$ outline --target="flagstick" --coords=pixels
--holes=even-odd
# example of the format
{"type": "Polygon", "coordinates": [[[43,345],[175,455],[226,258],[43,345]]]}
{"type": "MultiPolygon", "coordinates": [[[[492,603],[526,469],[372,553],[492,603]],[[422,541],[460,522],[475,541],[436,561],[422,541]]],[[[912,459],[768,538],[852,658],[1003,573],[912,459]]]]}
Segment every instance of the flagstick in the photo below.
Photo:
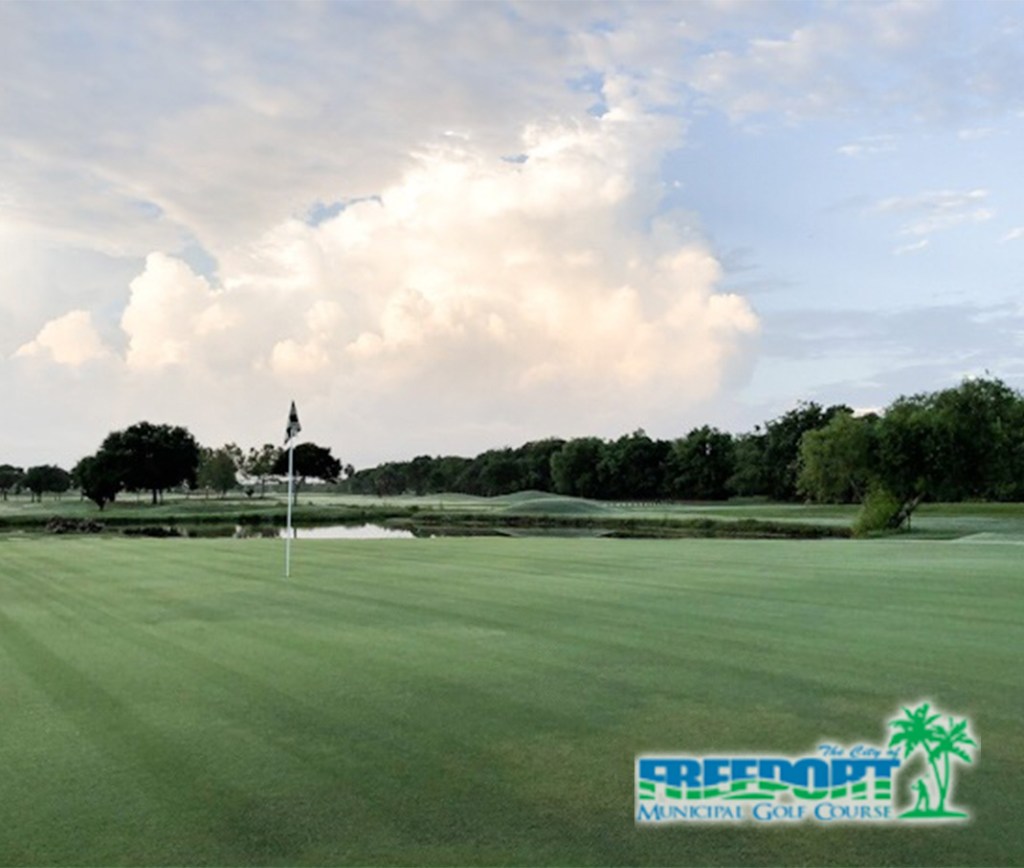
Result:
{"type": "Polygon", "coordinates": [[[286,534],[286,570],[285,577],[290,578],[290,553],[292,534],[292,514],[293,492],[293,461],[294,437],[292,437],[289,446],[288,481],[287,527],[286,534]]]}

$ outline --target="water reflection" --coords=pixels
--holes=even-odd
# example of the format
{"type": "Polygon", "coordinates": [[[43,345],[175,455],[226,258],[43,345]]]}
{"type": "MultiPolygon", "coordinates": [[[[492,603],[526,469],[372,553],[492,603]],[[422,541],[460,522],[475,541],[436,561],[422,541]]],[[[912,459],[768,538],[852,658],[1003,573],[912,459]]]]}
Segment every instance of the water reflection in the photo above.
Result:
{"type": "MultiPolygon", "coordinates": [[[[371,523],[312,526],[293,526],[293,539],[410,539],[415,536],[411,531],[391,528],[371,523]]],[[[284,539],[287,535],[286,529],[278,525],[268,524],[203,524],[201,525],[185,525],[174,528],[174,535],[192,538],[277,539],[284,539]]]]}
{"type": "MultiPolygon", "coordinates": [[[[400,529],[372,523],[293,527],[293,539],[373,540],[448,537],[513,537],[591,538],[607,535],[609,531],[597,528],[524,528],[441,526],[419,527],[411,529],[400,529]]],[[[240,539],[284,539],[287,535],[286,529],[276,525],[265,524],[203,525],[182,528],[181,535],[193,538],[226,537],[240,539]]]]}
{"type": "MultiPolygon", "coordinates": [[[[364,524],[359,526],[351,525],[341,525],[310,527],[292,527],[293,539],[414,539],[412,531],[391,528],[375,524],[364,524]]],[[[283,528],[275,529],[275,535],[282,539],[287,536],[287,530],[283,528]]]]}

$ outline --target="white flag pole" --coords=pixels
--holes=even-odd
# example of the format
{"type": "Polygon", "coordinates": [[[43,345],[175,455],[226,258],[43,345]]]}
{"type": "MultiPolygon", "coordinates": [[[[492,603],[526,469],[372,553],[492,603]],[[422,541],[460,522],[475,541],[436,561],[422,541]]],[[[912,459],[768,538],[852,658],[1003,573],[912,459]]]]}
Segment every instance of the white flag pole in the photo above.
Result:
{"type": "Polygon", "coordinates": [[[290,556],[291,542],[293,533],[292,528],[293,481],[294,476],[293,465],[294,437],[290,440],[289,447],[288,478],[288,494],[287,515],[285,577],[290,579],[290,556]]]}
{"type": "Polygon", "coordinates": [[[301,430],[294,400],[292,400],[286,432],[286,445],[288,449],[288,493],[286,539],[285,578],[290,578],[290,553],[293,534],[292,521],[292,514],[294,495],[294,449],[295,439],[301,430]]]}

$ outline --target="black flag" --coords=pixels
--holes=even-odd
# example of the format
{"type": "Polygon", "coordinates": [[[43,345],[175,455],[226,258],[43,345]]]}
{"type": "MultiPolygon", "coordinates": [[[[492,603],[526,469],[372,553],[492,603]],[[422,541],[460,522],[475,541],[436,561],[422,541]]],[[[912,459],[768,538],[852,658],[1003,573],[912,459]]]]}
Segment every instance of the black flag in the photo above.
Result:
{"type": "Polygon", "coordinates": [[[286,431],[285,445],[301,431],[301,426],[298,417],[295,402],[292,400],[286,431]]]}

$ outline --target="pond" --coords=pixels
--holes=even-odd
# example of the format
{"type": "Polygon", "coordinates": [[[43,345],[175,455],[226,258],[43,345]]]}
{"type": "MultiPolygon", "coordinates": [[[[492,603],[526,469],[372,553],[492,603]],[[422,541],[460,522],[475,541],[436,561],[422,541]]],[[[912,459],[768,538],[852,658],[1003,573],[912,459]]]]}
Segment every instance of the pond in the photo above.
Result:
{"type": "MultiPolygon", "coordinates": [[[[293,527],[293,539],[348,539],[352,540],[363,539],[414,539],[414,534],[409,530],[391,528],[376,524],[367,524],[360,525],[340,525],[309,527],[293,527]]],[[[273,528],[277,536],[282,539],[287,536],[287,530],[283,528],[273,528]]]]}
{"type": "MultiPolygon", "coordinates": [[[[378,524],[365,523],[310,526],[293,526],[291,538],[304,540],[321,539],[373,540],[390,539],[413,539],[415,536],[411,530],[391,528],[378,524]]],[[[284,539],[287,535],[286,528],[277,525],[263,524],[247,525],[237,524],[230,525],[224,524],[191,525],[183,524],[175,527],[177,536],[193,538],[284,539]]]]}
{"type": "MultiPolygon", "coordinates": [[[[310,540],[401,540],[442,537],[506,537],[594,538],[608,535],[609,531],[600,528],[500,527],[435,526],[407,528],[397,528],[375,523],[357,523],[293,527],[293,539],[310,540]]],[[[287,530],[279,525],[265,524],[212,523],[196,524],[183,523],[116,526],[104,526],[98,522],[83,526],[67,521],[59,530],[37,527],[0,531],[0,536],[11,538],[35,538],[57,534],[74,536],[93,534],[142,538],[241,539],[285,539],[287,530]]]]}
{"type": "MultiPolygon", "coordinates": [[[[413,530],[395,528],[373,523],[359,525],[347,524],[293,528],[293,539],[343,539],[350,540],[369,539],[373,540],[427,538],[452,536],[467,537],[473,536],[508,537],[555,537],[574,538],[603,536],[608,532],[596,529],[562,528],[503,528],[443,527],[417,528],[413,530]]],[[[236,525],[233,533],[214,533],[212,528],[204,529],[200,527],[185,529],[188,536],[232,536],[236,538],[285,538],[287,533],[285,528],[274,526],[248,526],[236,525]]]]}
{"type": "MultiPolygon", "coordinates": [[[[293,528],[294,539],[404,539],[446,537],[450,536],[467,537],[481,536],[515,538],[522,537],[588,538],[607,535],[608,531],[592,528],[528,528],[443,526],[419,527],[412,530],[394,528],[376,524],[367,523],[362,525],[340,525],[293,528]]],[[[263,527],[249,527],[237,526],[233,536],[240,538],[254,536],[284,539],[288,534],[284,528],[267,526],[263,527]]]]}

